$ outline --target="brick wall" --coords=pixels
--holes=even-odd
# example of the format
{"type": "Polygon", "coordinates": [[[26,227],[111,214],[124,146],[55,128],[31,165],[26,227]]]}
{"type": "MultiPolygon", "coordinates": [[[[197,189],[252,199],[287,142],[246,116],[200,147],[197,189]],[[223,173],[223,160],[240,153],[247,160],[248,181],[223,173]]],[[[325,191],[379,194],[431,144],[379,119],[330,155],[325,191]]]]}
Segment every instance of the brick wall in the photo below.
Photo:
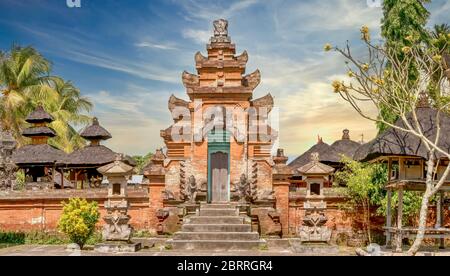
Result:
{"type": "MultiPolygon", "coordinates": [[[[106,189],[101,189],[97,190],[71,191],[49,190],[50,191],[4,192],[0,193],[0,231],[7,231],[55,230],[62,211],[62,202],[74,197],[84,198],[90,201],[94,201],[98,202],[102,217],[105,213],[104,204],[107,198],[107,193],[106,189]]],[[[148,229],[150,225],[149,216],[149,197],[146,189],[130,189],[129,193],[131,224],[136,230],[144,229],[148,229]]],[[[103,226],[103,220],[100,218],[98,227],[103,226]]]]}

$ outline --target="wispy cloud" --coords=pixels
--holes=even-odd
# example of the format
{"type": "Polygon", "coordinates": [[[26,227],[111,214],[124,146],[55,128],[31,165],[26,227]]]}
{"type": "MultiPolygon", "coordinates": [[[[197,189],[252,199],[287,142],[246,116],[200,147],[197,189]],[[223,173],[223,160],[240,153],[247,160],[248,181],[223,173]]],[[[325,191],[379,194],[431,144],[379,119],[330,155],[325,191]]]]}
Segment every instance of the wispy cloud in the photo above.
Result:
{"type": "Polygon", "coordinates": [[[192,40],[198,44],[206,44],[211,36],[211,31],[207,30],[186,29],[185,29],[182,34],[184,38],[187,38],[192,40]]]}
{"type": "Polygon", "coordinates": [[[141,43],[136,43],[135,46],[141,48],[151,48],[163,50],[177,50],[178,48],[173,45],[169,44],[160,44],[148,42],[139,42],[141,43]]]}
{"type": "Polygon", "coordinates": [[[206,20],[210,21],[219,18],[224,18],[229,19],[238,15],[242,11],[247,9],[254,5],[264,1],[256,0],[227,1],[226,0],[225,5],[220,5],[220,3],[215,1],[195,0],[187,0],[183,1],[177,1],[176,3],[180,4],[188,14],[188,16],[192,18],[206,20]]]}

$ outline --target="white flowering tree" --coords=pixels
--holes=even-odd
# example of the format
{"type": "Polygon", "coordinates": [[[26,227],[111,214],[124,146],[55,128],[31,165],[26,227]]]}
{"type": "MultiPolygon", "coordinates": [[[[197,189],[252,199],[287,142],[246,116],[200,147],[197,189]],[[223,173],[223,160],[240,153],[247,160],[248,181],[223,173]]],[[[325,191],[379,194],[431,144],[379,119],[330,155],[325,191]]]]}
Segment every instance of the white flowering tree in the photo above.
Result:
{"type": "MultiPolygon", "coordinates": [[[[362,40],[367,50],[363,60],[355,57],[348,42],[344,48],[335,47],[329,44],[325,45],[325,51],[334,50],[343,56],[346,61],[348,80],[335,80],[332,84],[334,92],[338,94],[346,101],[363,117],[374,122],[385,124],[389,127],[411,134],[419,138],[428,151],[427,173],[425,182],[426,188],[422,199],[419,222],[419,229],[414,243],[408,252],[409,255],[414,255],[418,252],[424,237],[430,199],[440,190],[450,172],[450,164],[446,169],[441,178],[436,181],[433,174],[439,163],[435,156],[438,154],[444,158],[450,159],[450,154],[447,149],[440,147],[438,142],[442,135],[439,123],[440,115],[450,110],[450,100],[449,82],[447,78],[445,64],[441,55],[443,51],[416,41],[414,37],[408,37],[407,40],[411,41],[411,47],[405,46],[399,52],[388,48],[383,45],[376,45],[371,42],[369,28],[365,26],[361,30],[362,40]],[[431,139],[425,135],[417,116],[416,109],[419,103],[421,94],[426,93],[430,87],[432,82],[434,91],[433,107],[437,109],[436,124],[437,129],[435,138],[431,139]],[[389,108],[403,123],[403,127],[391,122],[387,118],[383,118],[383,108],[389,108]],[[378,112],[374,115],[367,111],[367,104],[373,105],[378,112]],[[415,78],[411,78],[411,70],[417,73],[415,78]],[[407,118],[412,115],[412,120],[407,118]]],[[[450,34],[446,39],[450,42],[450,34]]]]}

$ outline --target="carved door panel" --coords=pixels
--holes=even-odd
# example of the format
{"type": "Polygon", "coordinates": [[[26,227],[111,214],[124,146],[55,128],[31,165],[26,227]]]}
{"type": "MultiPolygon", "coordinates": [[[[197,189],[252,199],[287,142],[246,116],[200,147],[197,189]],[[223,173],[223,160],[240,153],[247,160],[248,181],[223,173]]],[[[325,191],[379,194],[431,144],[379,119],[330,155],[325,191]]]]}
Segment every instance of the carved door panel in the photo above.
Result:
{"type": "Polygon", "coordinates": [[[211,181],[212,181],[211,185],[212,191],[211,196],[212,194],[211,201],[214,202],[229,202],[228,195],[228,153],[218,152],[211,154],[211,181]]]}

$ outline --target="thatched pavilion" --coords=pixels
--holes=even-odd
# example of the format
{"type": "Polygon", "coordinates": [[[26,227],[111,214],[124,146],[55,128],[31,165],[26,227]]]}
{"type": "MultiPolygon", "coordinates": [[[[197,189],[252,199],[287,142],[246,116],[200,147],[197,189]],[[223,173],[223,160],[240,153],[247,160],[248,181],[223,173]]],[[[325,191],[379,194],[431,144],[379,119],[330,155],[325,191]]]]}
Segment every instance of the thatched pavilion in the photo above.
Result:
{"type": "MultiPolygon", "coordinates": [[[[94,118],[92,124],[81,131],[80,136],[89,141],[90,144],[68,155],[65,162],[65,169],[69,169],[71,172],[70,179],[76,183],[81,182],[81,188],[85,187],[83,183],[87,183],[91,188],[98,187],[102,184],[103,177],[97,170],[98,168],[115,161],[118,154],[105,146],[100,144],[101,142],[112,138],[112,135],[104,128],[100,124],[97,118],[94,118]]],[[[131,158],[126,158],[127,164],[135,165],[131,158]]]]}
{"type": "MultiPolygon", "coordinates": [[[[403,210],[403,197],[404,191],[425,191],[425,184],[427,169],[426,163],[429,158],[427,149],[418,137],[406,132],[391,128],[363,146],[355,153],[355,159],[362,161],[375,162],[382,162],[387,164],[389,177],[387,185],[388,195],[386,226],[387,243],[391,243],[391,235],[396,235],[397,239],[396,241],[397,251],[401,250],[402,237],[413,236],[417,233],[418,229],[414,227],[404,227],[402,222],[403,210]],[[398,205],[396,226],[392,227],[392,208],[391,204],[393,191],[398,193],[398,205]]],[[[423,93],[422,98],[416,110],[417,117],[425,136],[431,140],[435,140],[437,128],[436,116],[438,111],[430,107],[427,96],[423,93]]],[[[426,229],[426,237],[433,238],[440,238],[441,247],[445,246],[443,238],[450,235],[450,228],[443,228],[443,210],[444,192],[450,191],[450,178],[442,188],[439,194],[440,195],[436,205],[436,219],[435,226],[430,228],[426,229]]],[[[440,114],[440,123],[441,133],[438,145],[443,149],[450,152],[450,116],[444,113],[440,114]]],[[[437,170],[433,172],[436,179],[440,179],[449,162],[442,154],[437,153],[436,157],[439,161],[437,170]]],[[[397,126],[404,127],[404,122],[400,118],[396,123],[397,126]]],[[[413,122],[412,113],[408,115],[408,121],[413,122]]]]}
{"type": "Polygon", "coordinates": [[[31,138],[31,144],[20,147],[14,153],[12,157],[13,162],[21,169],[23,169],[25,173],[27,182],[32,183],[47,184],[49,188],[53,188],[57,181],[56,176],[58,175],[57,168],[65,161],[65,153],[62,151],[48,144],[48,139],[56,136],[55,131],[47,125],[54,120],[51,115],[47,113],[40,104],[26,119],[27,122],[33,125],[29,128],[25,129],[21,134],[25,137],[31,138]]]}
{"type": "MultiPolygon", "coordinates": [[[[343,155],[352,159],[356,151],[361,145],[361,144],[350,139],[350,131],[346,129],[343,132],[343,136],[341,140],[335,141],[331,146],[324,142],[322,138],[318,138],[318,143],[316,144],[289,164],[289,167],[294,171],[294,175],[291,181],[293,190],[297,187],[302,187],[306,185],[299,171],[300,168],[310,163],[311,154],[318,153],[320,159],[319,162],[327,165],[337,170],[341,169],[343,165],[342,162],[343,155]]],[[[325,183],[325,187],[330,187],[332,184],[332,178],[330,181],[325,183]]]]}

